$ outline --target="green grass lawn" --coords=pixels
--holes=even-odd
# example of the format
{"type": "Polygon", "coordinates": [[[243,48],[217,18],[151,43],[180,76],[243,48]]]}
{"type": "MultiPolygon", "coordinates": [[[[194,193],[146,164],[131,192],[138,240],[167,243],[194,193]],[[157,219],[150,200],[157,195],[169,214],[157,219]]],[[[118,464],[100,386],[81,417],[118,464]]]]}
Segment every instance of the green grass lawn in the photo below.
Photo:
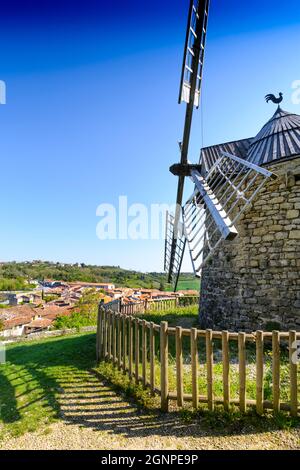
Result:
{"type": "Polygon", "coordinates": [[[7,346],[7,363],[0,365],[0,439],[7,435],[16,436],[26,432],[36,430],[41,426],[49,424],[59,417],[59,404],[58,399],[62,391],[62,384],[80,371],[86,371],[95,366],[95,334],[85,334],[11,345],[7,346]]]}

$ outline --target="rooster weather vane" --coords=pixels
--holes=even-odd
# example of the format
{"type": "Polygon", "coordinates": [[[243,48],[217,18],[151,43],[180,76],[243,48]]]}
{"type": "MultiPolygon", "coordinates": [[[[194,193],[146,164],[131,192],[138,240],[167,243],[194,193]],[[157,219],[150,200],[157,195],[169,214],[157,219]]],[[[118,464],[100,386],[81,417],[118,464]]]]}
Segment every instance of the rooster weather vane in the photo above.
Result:
{"type": "Polygon", "coordinates": [[[279,94],[279,98],[276,98],[275,95],[271,94],[266,95],[265,98],[265,99],[268,104],[271,100],[274,104],[278,104],[279,105],[283,100],[283,93],[280,92],[279,94]]]}

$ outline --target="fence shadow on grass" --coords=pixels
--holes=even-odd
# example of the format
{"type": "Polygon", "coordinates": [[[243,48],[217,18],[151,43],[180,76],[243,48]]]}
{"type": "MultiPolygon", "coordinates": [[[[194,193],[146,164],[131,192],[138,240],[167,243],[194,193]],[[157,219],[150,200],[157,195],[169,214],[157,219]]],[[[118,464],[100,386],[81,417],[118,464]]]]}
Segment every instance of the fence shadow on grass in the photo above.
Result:
{"type": "Polygon", "coordinates": [[[23,343],[12,347],[8,347],[6,356],[7,362],[0,366],[0,422],[7,424],[19,424],[32,413],[32,421],[40,418],[38,408],[42,412],[47,412],[55,418],[59,417],[60,402],[59,397],[63,391],[61,387],[61,376],[65,371],[85,371],[93,366],[95,361],[95,334],[65,338],[59,338],[41,343],[23,343]]]}
{"type": "Polygon", "coordinates": [[[125,399],[109,385],[102,383],[92,370],[95,365],[95,335],[86,335],[65,338],[59,338],[41,343],[27,343],[12,348],[8,348],[7,355],[8,364],[3,366],[6,370],[0,368],[0,383],[1,391],[5,390],[4,399],[8,408],[1,406],[1,417],[3,423],[22,422],[24,414],[37,413],[36,406],[41,410],[46,408],[56,417],[63,419],[65,423],[74,424],[100,431],[117,434],[121,434],[129,438],[134,437],[150,438],[154,436],[163,436],[188,438],[215,435],[230,435],[239,434],[243,431],[251,434],[263,432],[268,428],[274,430],[279,429],[275,422],[269,423],[265,418],[257,419],[259,425],[251,427],[246,416],[228,426],[222,421],[222,417],[214,417],[215,425],[209,422],[205,424],[206,416],[186,424],[176,412],[167,414],[155,413],[149,413],[136,407],[132,401],[125,399]],[[20,389],[20,380],[23,385],[20,389]]]}
{"type": "Polygon", "coordinates": [[[129,438],[150,438],[156,436],[192,438],[207,436],[224,436],[244,434],[259,434],[267,431],[275,431],[281,429],[281,423],[272,419],[256,417],[255,414],[242,416],[234,419],[229,419],[229,415],[221,414],[210,414],[206,412],[201,416],[188,422],[183,421],[183,415],[175,411],[166,414],[144,410],[136,406],[133,401],[125,398],[110,385],[102,382],[96,374],[86,371],[76,378],[86,383],[86,388],[78,389],[76,381],[70,382],[69,378],[65,376],[64,394],[61,398],[61,416],[67,424],[75,424],[98,431],[107,432],[113,434],[121,434],[129,438]]]}

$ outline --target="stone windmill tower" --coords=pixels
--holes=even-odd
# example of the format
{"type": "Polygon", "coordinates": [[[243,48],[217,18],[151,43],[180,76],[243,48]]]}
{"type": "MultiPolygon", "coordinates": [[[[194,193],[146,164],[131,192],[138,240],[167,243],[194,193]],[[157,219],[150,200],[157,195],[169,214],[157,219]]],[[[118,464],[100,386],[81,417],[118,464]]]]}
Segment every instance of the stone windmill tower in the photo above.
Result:
{"type": "Polygon", "coordinates": [[[276,174],[278,179],[269,179],[255,201],[242,216],[236,226],[239,234],[234,241],[222,243],[209,263],[203,267],[202,273],[200,311],[200,322],[203,327],[226,328],[249,330],[264,328],[300,329],[300,116],[283,110],[279,106],[274,115],[263,127],[256,137],[235,142],[226,143],[202,149],[200,161],[209,169],[221,151],[233,153],[243,159],[263,167],[276,174]]]}
{"type": "MultiPolygon", "coordinates": [[[[178,184],[175,215],[167,214],[164,269],[168,274],[168,281],[173,283],[176,291],[185,250],[188,245],[195,275],[201,278],[200,307],[200,323],[203,328],[244,330],[265,329],[300,329],[300,120],[300,116],[284,111],[279,106],[274,115],[255,137],[208,147],[202,149],[199,164],[191,164],[188,158],[193,112],[201,103],[200,99],[210,0],[191,0],[190,5],[180,88],[179,103],[186,102],[186,113],[183,136],[180,146],[181,159],[179,164],[174,165],[169,169],[178,179],[178,184]],[[194,191],[186,203],[182,205],[186,178],[194,184],[194,191]]],[[[281,92],[278,99],[273,95],[266,95],[267,102],[281,103],[283,98],[281,92]]]]}

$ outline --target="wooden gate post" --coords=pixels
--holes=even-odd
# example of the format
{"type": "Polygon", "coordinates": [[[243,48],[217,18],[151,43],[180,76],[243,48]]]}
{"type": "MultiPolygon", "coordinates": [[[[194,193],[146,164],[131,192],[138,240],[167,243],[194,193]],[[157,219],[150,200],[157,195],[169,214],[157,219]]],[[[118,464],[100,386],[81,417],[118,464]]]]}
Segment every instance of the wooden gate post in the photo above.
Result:
{"type": "Polygon", "coordinates": [[[182,335],[182,327],[177,327],[176,330],[176,364],[177,394],[177,403],[178,407],[183,407],[183,394],[184,396],[183,387],[183,358],[182,335]]]}
{"type": "Polygon", "coordinates": [[[160,348],[161,370],[161,410],[164,412],[168,412],[168,322],[162,322],[160,325],[160,348]]]}
{"type": "Polygon", "coordinates": [[[246,334],[241,332],[240,332],[238,336],[239,359],[239,397],[240,413],[246,413],[246,334]]]}
{"type": "Polygon", "coordinates": [[[230,404],[230,367],[229,344],[229,332],[227,331],[223,331],[222,334],[222,352],[223,374],[223,389],[224,409],[229,412],[230,404]]]}
{"type": "Polygon", "coordinates": [[[213,331],[211,330],[207,330],[206,333],[206,351],[207,373],[207,387],[208,403],[208,407],[210,411],[214,411],[214,406],[213,383],[213,331]]]}
{"type": "Polygon", "coordinates": [[[273,331],[272,338],[272,362],[273,384],[273,407],[274,413],[280,413],[280,335],[279,331],[273,331]]]}
{"type": "Polygon", "coordinates": [[[294,357],[297,350],[296,345],[297,335],[297,331],[290,331],[289,336],[289,350],[290,372],[290,411],[292,417],[297,417],[298,413],[298,393],[297,372],[297,364],[294,357]]]}
{"type": "Polygon", "coordinates": [[[262,415],[264,411],[264,335],[262,331],[257,331],[256,336],[256,410],[259,415],[262,415]]]}
{"type": "Polygon", "coordinates": [[[192,328],[191,331],[190,335],[191,347],[191,357],[192,379],[192,397],[193,407],[196,411],[197,410],[199,405],[199,398],[198,375],[198,332],[196,328],[192,328]]]}

